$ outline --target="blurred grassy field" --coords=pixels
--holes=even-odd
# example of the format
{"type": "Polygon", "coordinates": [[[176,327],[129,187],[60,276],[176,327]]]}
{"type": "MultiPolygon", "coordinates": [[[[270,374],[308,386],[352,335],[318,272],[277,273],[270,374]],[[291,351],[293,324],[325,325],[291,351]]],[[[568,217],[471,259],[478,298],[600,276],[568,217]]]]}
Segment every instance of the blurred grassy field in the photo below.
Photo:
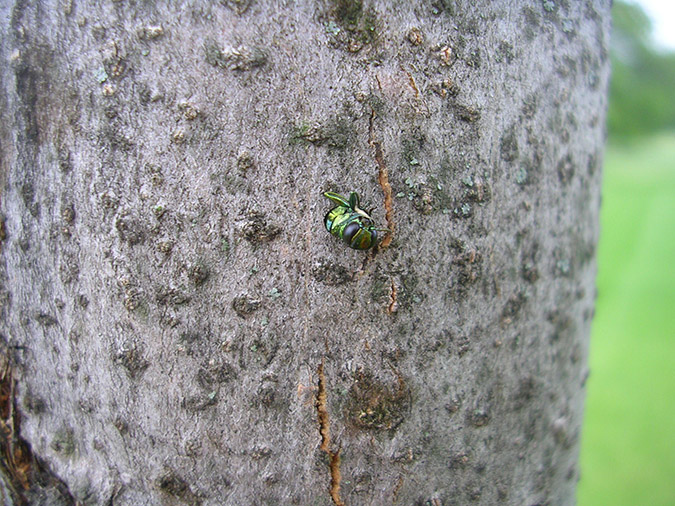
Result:
{"type": "Polygon", "coordinates": [[[610,505],[614,506],[643,505],[656,506],[675,505],[675,132],[624,145],[611,145],[606,153],[603,188],[602,229],[598,253],[598,295],[590,349],[590,372],[581,455],[581,479],[578,490],[578,506],[610,505]]]}

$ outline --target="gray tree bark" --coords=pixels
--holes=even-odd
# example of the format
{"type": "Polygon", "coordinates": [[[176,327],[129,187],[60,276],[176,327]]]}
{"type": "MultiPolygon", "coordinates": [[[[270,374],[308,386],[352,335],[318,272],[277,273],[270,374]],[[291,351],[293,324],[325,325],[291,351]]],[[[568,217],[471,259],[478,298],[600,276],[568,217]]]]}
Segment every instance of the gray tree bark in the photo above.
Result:
{"type": "Polygon", "coordinates": [[[574,504],[590,319],[593,312],[596,245],[608,69],[609,1],[527,1],[241,0],[168,2],[43,0],[2,2],[1,91],[1,339],[5,365],[0,398],[5,462],[2,492],[14,502],[104,504],[349,505],[574,504]],[[376,251],[353,251],[325,231],[322,217],[333,205],[321,195],[328,190],[346,194],[355,189],[380,226],[392,230],[376,251]]]}

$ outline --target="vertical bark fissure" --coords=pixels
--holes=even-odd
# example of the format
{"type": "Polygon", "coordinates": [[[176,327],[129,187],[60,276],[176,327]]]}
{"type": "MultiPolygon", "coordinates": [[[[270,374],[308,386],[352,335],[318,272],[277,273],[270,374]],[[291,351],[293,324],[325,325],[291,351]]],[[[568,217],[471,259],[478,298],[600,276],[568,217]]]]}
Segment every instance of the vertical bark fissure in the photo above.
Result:
{"type": "Polygon", "coordinates": [[[395,226],[393,219],[393,204],[392,189],[389,182],[388,173],[381,144],[380,142],[374,139],[374,125],[375,111],[372,109],[369,121],[369,144],[375,149],[375,158],[378,168],[378,181],[384,193],[384,199],[385,217],[389,231],[382,240],[379,246],[386,249],[392,242],[395,226]]]}
{"type": "Polygon", "coordinates": [[[397,295],[398,291],[397,290],[396,284],[393,279],[391,279],[390,290],[390,299],[389,304],[387,308],[387,314],[391,315],[396,312],[398,308],[397,295]]]}
{"type": "Polygon", "coordinates": [[[393,206],[392,189],[388,178],[388,174],[381,145],[378,141],[373,141],[373,145],[375,149],[375,156],[378,166],[378,182],[382,188],[384,196],[385,217],[389,231],[382,241],[380,245],[383,249],[389,246],[392,240],[394,231],[393,210],[393,206]]]}
{"type": "Polygon", "coordinates": [[[327,404],[326,381],[324,371],[324,362],[323,358],[317,369],[318,377],[318,389],[316,399],[316,406],[321,438],[321,444],[320,449],[328,455],[329,459],[329,467],[331,476],[330,491],[331,498],[336,506],[346,506],[340,496],[340,484],[341,480],[340,465],[340,447],[335,451],[331,450],[330,433],[330,422],[327,404]]]}

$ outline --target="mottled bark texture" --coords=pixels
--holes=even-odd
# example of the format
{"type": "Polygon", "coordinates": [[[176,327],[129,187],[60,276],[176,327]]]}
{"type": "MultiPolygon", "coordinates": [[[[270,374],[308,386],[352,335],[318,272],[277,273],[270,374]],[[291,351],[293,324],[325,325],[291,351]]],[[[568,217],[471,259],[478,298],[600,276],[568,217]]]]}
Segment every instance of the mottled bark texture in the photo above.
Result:
{"type": "Polygon", "coordinates": [[[596,239],[608,68],[609,1],[233,0],[176,2],[46,0],[3,2],[1,51],[2,349],[6,362],[3,402],[4,439],[16,501],[34,492],[36,468],[60,483],[59,500],[92,504],[361,505],[572,504],[574,500],[589,328],[593,312],[596,239]],[[332,205],[321,193],[330,190],[345,194],[356,189],[379,225],[394,231],[378,251],[356,252],[327,233],[321,220],[332,205]]]}

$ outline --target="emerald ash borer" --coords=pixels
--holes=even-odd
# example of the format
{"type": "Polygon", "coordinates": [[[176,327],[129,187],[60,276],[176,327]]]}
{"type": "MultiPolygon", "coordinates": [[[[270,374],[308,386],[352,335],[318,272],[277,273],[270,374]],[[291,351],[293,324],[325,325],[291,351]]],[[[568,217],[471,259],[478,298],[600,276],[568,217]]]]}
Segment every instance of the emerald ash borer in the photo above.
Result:
{"type": "Polygon", "coordinates": [[[343,196],[333,192],[325,192],[323,195],[337,205],[326,214],[324,221],[327,230],[334,236],[344,241],[349,247],[359,250],[368,250],[377,244],[378,231],[386,232],[389,230],[376,227],[370,215],[359,207],[359,195],[355,192],[351,192],[348,199],[343,196]]]}

